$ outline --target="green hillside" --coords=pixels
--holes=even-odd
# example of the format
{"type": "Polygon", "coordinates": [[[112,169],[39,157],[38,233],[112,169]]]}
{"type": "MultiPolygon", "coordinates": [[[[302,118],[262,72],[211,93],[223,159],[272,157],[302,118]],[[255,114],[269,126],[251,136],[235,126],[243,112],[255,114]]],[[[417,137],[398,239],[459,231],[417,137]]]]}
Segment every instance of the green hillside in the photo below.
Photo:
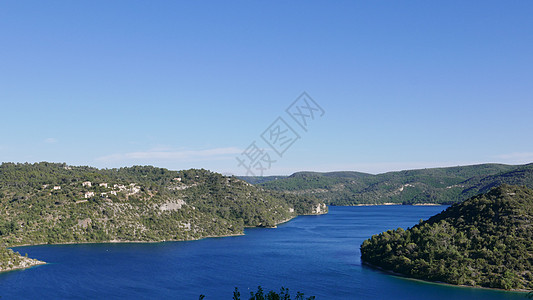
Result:
{"type": "Polygon", "coordinates": [[[453,284],[508,289],[520,289],[533,290],[533,190],[525,187],[502,185],[485,194],[476,196],[462,203],[453,205],[443,212],[407,230],[400,228],[375,235],[361,244],[361,257],[363,262],[415,278],[432,281],[439,281],[453,284]]]}
{"type": "Polygon", "coordinates": [[[355,172],[334,172],[328,173],[302,172],[296,173],[286,178],[267,181],[259,185],[267,189],[279,191],[286,191],[294,194],[308,196],[313,195],[331,205],[379,204],[386,203],[416,204],[423,203],[433,203],[448,204],[463,201],[474,195],[487,191],[503,183],[525,185],[533,188],[533,164],[518,166],[495,164],[483,164],[479,165],[400,171],[375,175],[355,172]]]}
{"type": "Polygon", "coordinates": [[[491,175],[480,178],[474,178],[465,182],[464,184],[467,188],[461,193],[465,196],[471,196],[482,193],[486,193],[493,188],[499,186],[503,184],[514,185],[524,185],[533,188],[533,164],[526,164],[528,165],[518,166],[512,170],[494,175],[491,175]]]}
{"type": "Polygon", "coordinates": [[[52,163],[22,164],[5,163],[0,166],[0,243],[9,246],[28,244],[43,244],[118,241],[145,241],[190,240],[206,237],[242,234],[245,227],[263,226],[270,227],[290,219],[297,215],[327,212],[327,207],[314,197],[306,197],[258,188],[235,177],[227,177],[204,170],[171,171],[149,166],[104,170],[88,167],[76,167],[52,163]]]}
{"type": "Polygon", "coordinates": [[[283,179],[289,176],[237,176],[238,178],[243,180],[251,184],[256,185],[264,183],[275,180],[283,179]]]}

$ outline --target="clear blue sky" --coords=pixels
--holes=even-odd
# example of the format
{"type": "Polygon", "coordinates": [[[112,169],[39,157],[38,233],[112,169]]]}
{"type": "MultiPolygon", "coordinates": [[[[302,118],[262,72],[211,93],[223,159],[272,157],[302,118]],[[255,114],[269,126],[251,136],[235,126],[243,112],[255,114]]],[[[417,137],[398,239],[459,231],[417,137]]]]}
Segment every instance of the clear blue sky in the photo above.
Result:
{"type": "Polygon", "coordinates": [[[148,164],[171,169],[204,168],[223,173],[244,174],[236,159],[254,141],[276,160],[264,174],[287,174],[302,170],[326,171],[351,170],[378,173],[394,170],[491,162],[517,164],[533,162],[533,1],[135,1],[0,1],[0,160],[6,162],[50,161],[107,168],[148,164]],[[301,137],[279,158],[259,137],[277,117],[282,117],[301,137]],[[305,90],[325,111],[324,116],[310,120],[307,132],[300,130],[284,110],[305,90]]]}

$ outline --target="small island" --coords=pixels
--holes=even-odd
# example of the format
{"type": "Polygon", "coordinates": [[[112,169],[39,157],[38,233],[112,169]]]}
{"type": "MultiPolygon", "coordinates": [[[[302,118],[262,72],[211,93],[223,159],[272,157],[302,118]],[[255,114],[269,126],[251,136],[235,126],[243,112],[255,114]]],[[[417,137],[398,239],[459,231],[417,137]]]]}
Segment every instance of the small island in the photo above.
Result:
{"type": "Polygon", "coordinates": [[[361,245],[361,256],[363,263],[409,277],[423,280],[468,286],[494,288],[509,290],[533,290],[533,190],[525,187],[502,185],[485,194],[473,197],[459,204],[455,204],[446,210],[415,226],[406,230],[400,228],[372,236],[361,245]]]}

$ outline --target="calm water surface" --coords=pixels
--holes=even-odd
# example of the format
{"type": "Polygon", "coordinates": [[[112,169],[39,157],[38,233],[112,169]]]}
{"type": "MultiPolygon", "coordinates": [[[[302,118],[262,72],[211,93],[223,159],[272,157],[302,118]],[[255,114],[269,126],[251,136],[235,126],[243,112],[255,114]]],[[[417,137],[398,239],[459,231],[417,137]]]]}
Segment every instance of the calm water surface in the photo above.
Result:
{"type": "Polygon", "coordinates": [[[28,269],[0,274],[0,299],[112,299],[117,298],[140,299],[197,299],[200,294],[206,294],[205,300],[216,299],[231,299],[233,290],[236,285],[244,297],[259,284],[265,288],[278,290],[282,286],[288,286],[292,292],[301,291],[308,295],[314,295],[320,299],[526,299],[525,294],[478,289],[453,287],[410,280],[393,276],[362,266],[360,259],[359,245],[370,236],[385,230],[400,227],[408,227],[441,211],[444,207],[390,206],[365,207],[331,207],[328,215],[299,217],[274,229],[248,229],[245,236],[207,239],[188,242],[173,242],[146,244],[108,244],[56,245],[21,247],[14,249],[24,254],[49,262],[49,264],[28,269]]]}

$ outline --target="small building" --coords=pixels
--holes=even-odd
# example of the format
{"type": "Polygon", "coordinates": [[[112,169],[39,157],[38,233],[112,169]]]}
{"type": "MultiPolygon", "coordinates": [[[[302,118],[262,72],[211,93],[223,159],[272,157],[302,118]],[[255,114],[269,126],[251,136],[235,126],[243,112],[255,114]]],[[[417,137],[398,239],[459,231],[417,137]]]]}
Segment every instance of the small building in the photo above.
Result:
{"type": "Polygon", "coordinates": [[[87,187],[91,187],[92,185],[93,184],[89,181],[85,181],[87,182],[84,182],[83,181],[82,186],[87,187]]]}
{"type": "Polygon", "coordinates": [[[95,197],[94,196],[94,192],[86,192],[84,196],[85,196],[85,198],[95,197]]]}
{"type": "Polygon", "coordinates": [[[61,188],[61,186],[55,186],[54,185],[53,190],[60,190],[61,188]]]}
{"type": "Polygon", "coordinates": [[[117,194],[117,192],[116,191],[112,191],[110,192],[111,194],[116,196],[117,194]]]}
{"type": "Polygon", "coordinates": [[[117,188],[121,191],[124,190],[126,187],[123,185],[115,184],[114,187],[116,190],[117,188]]]}
{"type": "Polygon", "coordinates": [[[179,177],[173,178],[174,182],[175,181],[181,182],[182,179],[179,177]]]}
{"type": "Polygon", "coordinates": [[[108,188],[108,183],[100,183],[99,186],[102,187],[108,188]]]}

